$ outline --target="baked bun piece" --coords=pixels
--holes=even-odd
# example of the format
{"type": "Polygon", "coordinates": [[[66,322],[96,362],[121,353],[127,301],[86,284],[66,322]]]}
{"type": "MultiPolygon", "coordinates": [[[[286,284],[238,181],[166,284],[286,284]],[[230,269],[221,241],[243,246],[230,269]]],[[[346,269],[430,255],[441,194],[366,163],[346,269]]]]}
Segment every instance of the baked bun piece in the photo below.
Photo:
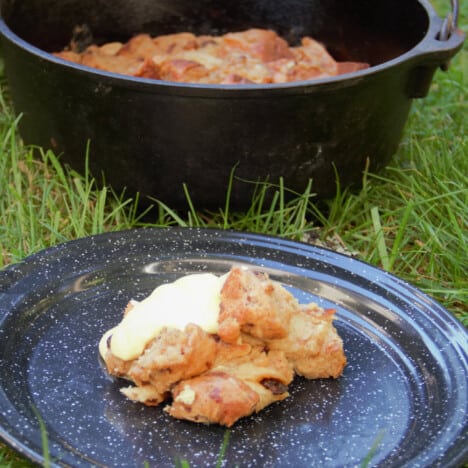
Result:
{"type": "MultiPolygon", "coordinates": [[[[176,418],[208,424],[216,423],[229,427],[241,418],[256,413],[272,403],[285,399],[288,395],[288,387],[296,373],[309,379],[340,377],[346,364],[342,341],[333,324],[335,310],[321,308],[314,304],[299,304],[292,294],[266,274],[234,266],[228,274],[221,277],[193,275],[184,278],[185,283],[194,282],[190,294],[206,295],[201,300],[202,307],[212,308],[210,320],[200,316],[204,313],[200,308],[190,313],[195,300],[189,297],[185,319],[164,325],[164,320],[157,321],[154,317],[177,315],[171,308],[170,298],[174,297],[174,310],[180,297],[180,292],[172,291],[177,296],[166,296],[164,304],[167,310],[162,310],[160,304],[130,302],[119,325],[105,333],[100,342],[100,352],[110,375],[130,380],[134,385],[120,389],[122,393],[131,400],[148,405],[158,405],[167,400],[166,412],[176,418]],[[210,288],[200,287],[202,278],[210,288]]],[[[161,297],[156,290],[153,295],[161,297]]]]}

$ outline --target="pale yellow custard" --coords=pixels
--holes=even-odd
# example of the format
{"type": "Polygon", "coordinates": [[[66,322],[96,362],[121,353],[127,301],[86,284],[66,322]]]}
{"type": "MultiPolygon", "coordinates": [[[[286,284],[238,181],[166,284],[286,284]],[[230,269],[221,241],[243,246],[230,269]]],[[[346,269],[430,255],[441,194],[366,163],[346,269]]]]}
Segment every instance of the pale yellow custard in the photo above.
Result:
{"type": "Polygon", "coordinates": [[[164,327],[174,328],[182,330],[190,323],[197,325],[208,333],[217,333],[220,304],[220,293],[227,275],[219,277],[210,273],[202,273],[184,276],[172,283],[160,285],[146,298],[140,302],[133,301],[133,307],[117,326],[107,331],[100,340],[99,347],[100,354],[104,357],[107,350],[107,337],[112,336],[110,347],[112,354],[123,360],[131,360],[140,356],[148,343],[157,336],[164,327]]]}

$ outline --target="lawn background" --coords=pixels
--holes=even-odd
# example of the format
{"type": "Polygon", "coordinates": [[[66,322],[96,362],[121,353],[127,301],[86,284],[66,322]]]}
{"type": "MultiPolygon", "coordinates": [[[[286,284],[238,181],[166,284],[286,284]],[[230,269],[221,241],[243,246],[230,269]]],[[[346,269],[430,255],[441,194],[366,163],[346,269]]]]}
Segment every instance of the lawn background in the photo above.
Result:
{"type": "MultiPolygon", "coordinates": [[[[109,188],[99,188],[89,174],[78,174],[62,164],[59,156],[49,152],[37,152],[23,145],[17,131],[18,117],[14,116],[9,100],[7,84],[2,80],[0,100],[0,268],[19,261],[26,256],[43,248],[65,241],[98,233],[144,226],[205,226],[265,233],[314,243],[353,254],[358,258],[391,272],[418,287],[441,303],[463,323],[468,324],[468,282],[466,272],[468,261],[468,165],[466,123],[466,96],[468,69],[468,49],[467,44],[454,59],[448,72],[437,71],[428,97],[414,103],[401,145],[387,168],[379,174],[363,174],[363,189],[358,193],[337,192],[336,197],[325,204],[318,202],[313,195],[313,186],[287,203],[283,195],[287,189],[280,185],[263,188],[277,193],[272,204],[264,202],[261,189],[249,210],[234,214],[223,200],[217,213],[207,213],[188,203],[186,212],[176,212],[154,200],[152,208],[142,216],[138,199],[132,199],[123,194],[116,194],[109,188]]],[[[0,467],[28,466],[28,462],[0,445],[0,467]]],[[[467,32],[468,4],[460,6],[459,27],[467,32]]],[[[438,0],[434,3],[441,17],[449,11],[448,1],[438,0]]]]}

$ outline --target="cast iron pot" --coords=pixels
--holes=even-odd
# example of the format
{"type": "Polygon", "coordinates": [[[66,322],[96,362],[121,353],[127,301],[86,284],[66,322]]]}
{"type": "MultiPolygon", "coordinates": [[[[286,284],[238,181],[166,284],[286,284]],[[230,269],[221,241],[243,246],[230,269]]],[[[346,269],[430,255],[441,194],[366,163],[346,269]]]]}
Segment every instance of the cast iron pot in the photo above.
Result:
{"type": "Polygon", "coordinates": [[[102,171],[112,187],[155,197],[174,207],[187,206],[181,184],[186,183],[192,199],[198,208],[219,206],[224,203],[230,175],[235,167],[235,179],[231,200],[233,207],[242,208],[250,203],[253,187],[243,180],[277,182],[282,176],[286,187],[302,192],[312,178],[312,190],[323,198],[334,194],[337,172],[342,186],[359,185],[367,159],[373,172],[387,163],[399,143],[412,100],[426,95],[435,69],[445,65],[462,45],[465,36],[456,28],[457,4],[453,4],[454,14],[445,21],[438,17],[427,0],[127,0],[2,0],[0,28],[6,71],[16,112],[21,113],[20,130],[25,142],[53,149],[75,168],[83,171],[88,141],[90,169],[97,178],[102,171]],[[207,34],[219,34],[253,27],[272,28],[293,44],[306,34],[322,41],[337,59],[367,62],[373,65],[369,69],[327,79],[275,85],[207,85],[181,84],[130,77],[95,70],[55,58],[50,52],[60,50],[69,43],[75,26],[86,24],[97,43],[116,40],[124,41],[140,31],[156,35],[185,31],[207,34]]]}

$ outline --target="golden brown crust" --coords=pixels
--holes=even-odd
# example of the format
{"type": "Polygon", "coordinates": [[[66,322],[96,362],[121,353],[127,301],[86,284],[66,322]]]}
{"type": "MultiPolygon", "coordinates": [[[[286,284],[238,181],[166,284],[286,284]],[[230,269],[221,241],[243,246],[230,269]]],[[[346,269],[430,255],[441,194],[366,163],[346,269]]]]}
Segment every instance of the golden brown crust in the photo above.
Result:
{"type": "Polygon", "coordinates": [[[242,332],[261,339],[279,339],[287,336],[292,309],[295,303],[293,296],[284,289],[271,282],[266,274],[260,274],[238,268],[233,268],[221,291],[221,302],[219,320],[219,329],[218,333],[222,340],[229,343],[235,343],[239,338],[242,332]]]}
{"type": "Polygon", "coordinates": [[[170,415],[176,418],[205,423],[216,423],[229,427],[240,418],[252,414],[255,410],[255,406],[260,399],[259,395],[240,379],[225,373],[213,371],[180,383],[173,390],[173,404],[165,409],[170,415]],[[193,400],[189,399],[187,405],[180,396],[182,391],[186,390],[193,391],[193,400]]]}
{"type": "Polygon", "coordinates": [[[171,328],[163,329],[160,333],[150,344],[139,358],[133,361],[127,372],[127,377],[132,380],[138,385],[152,384],[161,394],[168,392],[173,385],[180,381],[206,372],[212,367],[216,354],[216,343],[214,337],[197,326],[189,324],[184,331],[171,328]]]}
{"type": "Polygon", "coordinates": [[[346,363],[346,359],[343,350],[343,343],[332,324],[335,312],[333,309],[324,310],[319,308],[314,304],[300,307],[292,317],[288,336],[284,339],[268,341],[268,346],[273,350],[283,351],[296,373],[310,379],[319,378],[338,377],[342,372],[346,363]]]}

